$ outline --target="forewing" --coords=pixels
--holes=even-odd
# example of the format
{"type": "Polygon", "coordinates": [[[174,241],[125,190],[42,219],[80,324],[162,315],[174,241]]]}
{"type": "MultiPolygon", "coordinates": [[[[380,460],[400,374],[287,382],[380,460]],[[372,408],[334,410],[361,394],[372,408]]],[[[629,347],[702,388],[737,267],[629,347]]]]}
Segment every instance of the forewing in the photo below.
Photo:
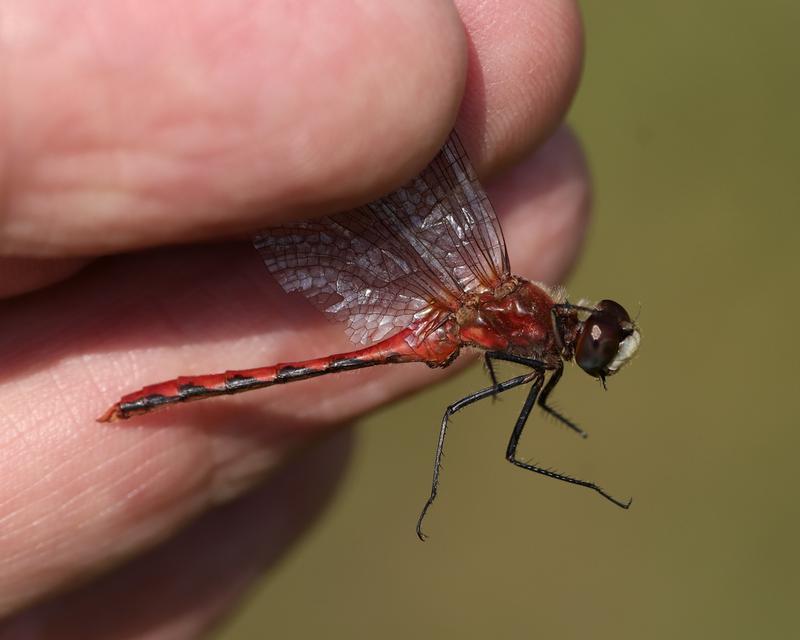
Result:
{"type": "Polygon", "coordinates": [[[316,306],[334,318],[347,324],[347,332],[353,342],[363,344],[381,339],[425,316],[427,329],[433,328],[435,317],[457,309],[464,294],[496,287],[508,273],[508,261],[501,230],[494,213],[457,136],[453,133],[429,166],[408,184],[381,199],[358,208],[320,219],[295,222],[266,230],[253,239],[269,270],[287,292],[301,292],[316,306]]]}

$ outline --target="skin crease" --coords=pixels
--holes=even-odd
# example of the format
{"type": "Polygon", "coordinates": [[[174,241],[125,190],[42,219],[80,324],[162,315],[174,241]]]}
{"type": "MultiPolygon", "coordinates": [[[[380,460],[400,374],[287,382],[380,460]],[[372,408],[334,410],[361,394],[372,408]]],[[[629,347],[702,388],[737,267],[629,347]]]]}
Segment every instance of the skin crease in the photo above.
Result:
{"type": "Polygon", "coordinates": [[[312,445],[335,427],[444,375],[418,365],[382,367],[185,407],[121,425],[99,426],[93,419],[122,393],[173,375],[260,365],[350,349],[340,326],[330,324],[300,297],[286,296],[272,280],[241,234],[292,217],[330,212],[385,192],[414,174],[431,157],[455,121],[479,173],[486,178],[512,165],[488,187],[504,228],[514,273],[551,282],[563,278],[578,253],[586,222],[589,187],[581,151],[569,133],[558,128],[579,78],[582,49],[580,21],[574,2],[546,0],[375,3],[192,2],[113,3],[97,0],[80,4],[7,0],[0,12],[0,221],[0,312],[0,447],[0,610],[12,614],[0,626],[0,638],[35,632],[44,637],[192,638],[234,606],[246,584],[278,558],[324,505],[348,456],[346,433],[312,445]],[[137,614],[120,618],[115,612],[133,606],[137,614]],[[171,24],[168,38],[152,25],[171,24]]]}

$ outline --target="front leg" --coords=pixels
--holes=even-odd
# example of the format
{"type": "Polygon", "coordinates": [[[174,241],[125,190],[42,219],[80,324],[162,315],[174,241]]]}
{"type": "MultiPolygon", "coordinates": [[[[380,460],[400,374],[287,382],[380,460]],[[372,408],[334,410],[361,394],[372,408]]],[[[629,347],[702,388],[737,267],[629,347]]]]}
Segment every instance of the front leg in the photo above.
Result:
{"type": "Polygon", "coordinates": [[[547,383],[543,389],[538,399],[539,406],[545,411],[566,426],[580,435],[584,439],[588,437],[588,433],[582,429],[575,423],[547,404],[548,397],[560,380],[563,373],[563,365],[554,370],[547,383]]]}
{"type": "Polygon", "coordinates": [[[507,361],[528,366],[543,374],[548,369],[553,369],[553,372],[538,398],[538,403],[541,408],[560,422],[578,434],[584,439],[588,437],[588,433],[581,428],[575,423],[547,404],[547,399],[560,380],[563,373],[563,363],[559,363],[558,367],[554,368],[541,361],[533,359],[500,352],[491,351],[485,352],[484,357],[494,385],[498,386],[491,360],[498,360],[507,361]]]}
{"type": "Polygon", "coordinates": [[[525,462],[517,458],[516,453],[519,442],[531,410],[536,402],[540,388],[540,381],[536,381],[531,388],[513,430],[507,447],[506,458],[509,462],[520,468],[564,482],[585,487],[596,492],[617,506],[627,510],[631,506],[632,498],[624,501],[614,497],[595,483],[583,480],[545,468],[525,462]]]}

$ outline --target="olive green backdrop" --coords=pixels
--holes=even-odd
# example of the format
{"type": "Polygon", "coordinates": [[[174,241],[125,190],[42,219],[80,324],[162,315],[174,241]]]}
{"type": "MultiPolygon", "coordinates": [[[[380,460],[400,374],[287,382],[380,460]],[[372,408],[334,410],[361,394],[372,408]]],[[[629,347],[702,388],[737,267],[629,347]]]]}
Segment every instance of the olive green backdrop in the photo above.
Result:
{"type": "Polygon", "coordinates": [[[585,77],[570,119],[586,145],[596,183],[596,213],[584,256],[568,287],[575,297],[613,297],[639,312],[644,341],[640,357],[603,392],[595,382],[571,368],[557,395],[558,405],[591,431],[586,442],[538,417],[522,446],[522,455],[596,481],[618,495],[636,497],[632,509],[625,513],[588,491],[524,473],[503,461],[507,438],[523,395],[462,412],[450,434],[443,490],[427,524],[430,541],[420,544],[412,527],[427,490],[438,421],[445,404],[486,383],[480,367],[360,422],[358,449],[342,490],[320,523],[255,590],[243,609],[216,634],[222,640],[261,638],[590,638],[800,638],[800,458],[798,343],[800,168],[800,3],[701,0],[584,2],[588,47],[585,77]]]}

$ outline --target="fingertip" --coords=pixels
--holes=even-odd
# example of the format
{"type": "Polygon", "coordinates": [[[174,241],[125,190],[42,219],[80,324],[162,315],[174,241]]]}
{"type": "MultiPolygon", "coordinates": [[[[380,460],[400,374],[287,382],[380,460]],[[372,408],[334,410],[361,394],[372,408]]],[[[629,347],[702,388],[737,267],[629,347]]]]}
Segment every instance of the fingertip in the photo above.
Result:
{"type": "MultiPolygon", "coordinates": [[[[452,3],[414,2],[370,4],[370,21],[348,36],[341,77],[317,77],[304,85],[314,87],[313,94],[296,106],[305,114],[298,121],[298,129],[279,141],[286,146],[268,156],[278,159],[284,189],[268,199],[258,195],[259,215],[273,211],[273,217],[306,217],[318,211],[332,212],[379,197],[419,172],[441,146],[453,125],[462,99],[467,70],[466,41],[462,22],[452,3]],[[322,98],[322,92],[337,99],[322,98]]],[[[266,171],[254,176],[254,193],[263,194],[263,175],[271,175],[266,171]]],[[[273,135],[272,121],[265,121],[269,135],[273,135]]]]}
{"type": "Polygon", "coordinates": [[[550,136],[560,123],[569,107],[580,79],[584,49],[584,39],[580,8],[574,0],[511,0],[501,3],[488,3],[477,0],[456,0],[467,30],[469,57],[469,68],[464,100],[459,116],[459,128],[475,140],[470,147],[475,164],[495,171],[513,164],[550,136]]]}
{"type": "Polygon", "coordinates": [[[488,189],[503,224],[513,271],[554,284],[563,280],[577,260],[590,219],[591,203],[591,182],[587,162],[579,141],[568,128],[562,127],[536,151],[490,184],[488,189]]]}

